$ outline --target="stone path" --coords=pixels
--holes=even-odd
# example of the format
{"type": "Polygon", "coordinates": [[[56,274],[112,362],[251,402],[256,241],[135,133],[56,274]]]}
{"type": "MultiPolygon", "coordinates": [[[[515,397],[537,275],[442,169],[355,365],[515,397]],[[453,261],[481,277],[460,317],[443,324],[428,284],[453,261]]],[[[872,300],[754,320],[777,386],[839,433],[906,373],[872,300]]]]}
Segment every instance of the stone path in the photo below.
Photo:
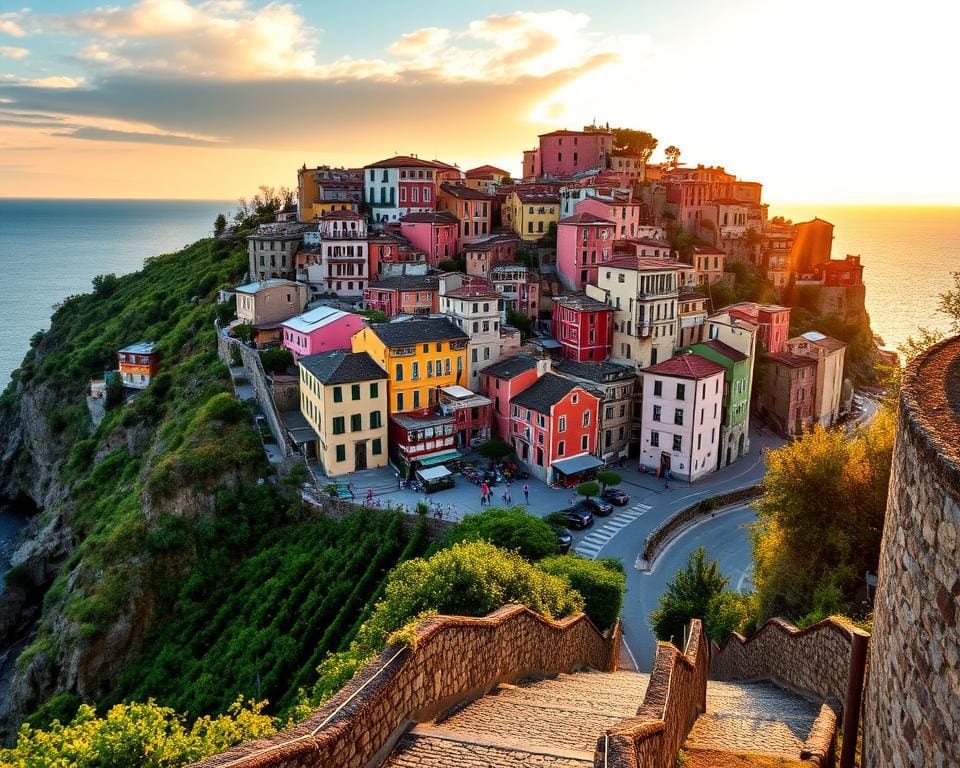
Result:
{"type": "Polygon", "coordinates": [[[819,705],[767,682],[751,682],[731,683],[708,681],[706,712],[697,719],[684,746],[684,750],[714,750],[734,753],[739,752],[796,760],[819,712],[819,705]]]}
{"type": "Polygon", "coordinates": [[[451,711],[431,723],[417,726],[402,738],[384,765],[390,768],[432,768],[436,766],[553,766],[560,768],[592,766],[595,746],[603,729],[637,713],[650,679],[648,675],[622,671],[614,673],[582,672],[545,679],[526,679],[514,685],[500,685],[488,695],[451,711]]]}
{"type": "Polygon", "coordinates": [[[606,543],[612,538],[624,527],[651,509],[651,504],[638,503],[629,508],[614,508],[614,512],[607,518],[595,518],[597,525],[604,519],[606,522],[588,534],[576,545],[575,550],[578,554],[591,559],[595,558],[606,543]]]}

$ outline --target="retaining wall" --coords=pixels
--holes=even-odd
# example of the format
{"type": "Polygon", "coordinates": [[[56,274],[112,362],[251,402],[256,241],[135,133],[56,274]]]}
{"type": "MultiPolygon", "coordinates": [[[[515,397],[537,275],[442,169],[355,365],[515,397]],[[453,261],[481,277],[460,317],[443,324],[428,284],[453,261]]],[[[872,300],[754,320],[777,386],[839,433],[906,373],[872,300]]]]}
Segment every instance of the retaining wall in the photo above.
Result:
{"type": "Polygon", "coordinates": [[[586,666],[611,673],[618,668],[620,640],[619,625],[605,637],[583,613],[558,621],[550,621],[521,606],[507,606],[483,618],[441,616],[422,623],[417,629],[415,647],[390,646],[356,675],[336,696],[298,727],[266,739],[246,743],[195,765],[205,768],[350,768],[362,768],[387,753],[409,723],[427,721],[456,703],[482,695],[498,683],[514,681],[528,675],[550,675],[586,666]]]}
{"type": "Polygon", "coordinates": [[[594,761],[596,766],[615,766],[619,768],[674,768],[676,757],[697,717],[705,710],[707,681],[709,669],[709,648],[700,620],[691,621],[690,632],[683,654],[670,644],[660,642],[647,690],[636,717],[628,719],[605,731],[598,741],[594,761]]]}

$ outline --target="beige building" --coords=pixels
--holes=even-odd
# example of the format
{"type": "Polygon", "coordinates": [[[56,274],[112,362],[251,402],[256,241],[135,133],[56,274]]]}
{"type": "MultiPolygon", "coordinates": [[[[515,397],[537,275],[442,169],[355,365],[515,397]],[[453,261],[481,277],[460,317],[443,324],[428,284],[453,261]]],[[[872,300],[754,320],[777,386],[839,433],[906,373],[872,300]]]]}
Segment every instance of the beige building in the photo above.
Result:
{"type": "Polygon", "coordinates": [[[296,254],[302,244],[308,225],[292,222],[279,222],[260,225],[256,232],[247,237],[249,268],[249,276],[251,280],[274,278],[286,278],[293,279],[296,275],[296,254]]]}
{"type": "Polygon", "coordinates": [[[236,304],[237,316],[240,323],[252,325],[256,331],[254,338],[259,343],[267,343],[280,340],[282,322],[302,313],[307,303],[307,288],[305,284],[283,279],[268,279],[236,287],[236,304]]]}
{"type": "Polygon", "coordinates": [[[317,436],[312,451],[308,446],[308,456],[314,454],[323,472],[330,478],[365,469],[387,466],[388,456],[387,425],[387,374],[368,354],[338,350],[301,357],[298,362],[300,374],[300,411],[317,436]]]}
{"type": "Polygon", "coordinates": [[[795,355],[812,358],[817,361],[816,380],[816,392],[814,412],[814,422],[826,427],[832,425],[839,416],[843,379],[846,343],[815,331],[811,331],[787,340],[785,346],[787,351],[795,355]]]}
{"type": "Polygon", "coordinates": [[[479,373],[484,367],[497,361],[503,353],[503,342],[501,336],[501,318],[503,311],[503,297],[488,286],[463,286],[452,290],[442,289],[440,304],[442,313],[469,336],[467,363],[468,374],[465,386],[474,391],[479,391],[480,385],[479,373]]]}

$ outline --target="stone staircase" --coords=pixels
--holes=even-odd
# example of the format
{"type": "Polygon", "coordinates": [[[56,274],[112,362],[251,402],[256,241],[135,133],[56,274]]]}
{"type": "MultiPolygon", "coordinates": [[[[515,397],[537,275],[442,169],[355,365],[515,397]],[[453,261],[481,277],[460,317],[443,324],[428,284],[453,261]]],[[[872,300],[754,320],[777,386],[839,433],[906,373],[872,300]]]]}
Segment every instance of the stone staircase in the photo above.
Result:
{"type": "Polygon", "coordinates": [[[650,675],[633,672],[620,671],[615,673],[579,672],[542,679],[524,679],[513,685],[499,685],[487,695],[450,711],[430,723],[418,725],[403,736],[384,765],[390,768],[431,768],[435,766],[463,766],[470,768],[485,766],[550,766],[557,768],[592,766],[598,738],[606,728],[635,715],[643,699],[650,675]]]}

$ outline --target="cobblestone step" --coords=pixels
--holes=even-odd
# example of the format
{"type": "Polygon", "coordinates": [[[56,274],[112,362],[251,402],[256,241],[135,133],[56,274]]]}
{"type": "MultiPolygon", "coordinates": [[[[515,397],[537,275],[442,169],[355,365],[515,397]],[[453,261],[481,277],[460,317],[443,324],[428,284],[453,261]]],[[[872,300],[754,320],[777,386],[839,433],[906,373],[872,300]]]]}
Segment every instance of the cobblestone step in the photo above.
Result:
{"type": "Polygon", "coordinates": [[[502,686],[496,695],[502,699],[515,699],[535,703],[568,705],[572,708],[587,709],[618,713],[625,717],[633,716],[641,704],[649,682],[649,674],[623,671],[611,674],[597,673],[581,673],[574,675],[561,675],[551,678],[522,680],[515,686],[502,686]]]}
{"type": "Polygon", "coordinates": [[[593,765],[593,755],[576,756],[556,754],[535,753],[497,745],[464,743],[421,735],[413,732],[402,737],[385,766],[391,768],[435,768],[456,766],[462,768],[550,768],[582,768],[593,765]]]}
{"type": "Polygon", "coordinates": [[[718,750],[781,757],[785,759],[797,759],[819,711],[819,705],[767,682],[726,683],[709,681],[707,691],[707,709],[695,722],[684,747],[699,750],[718,750]]]}

